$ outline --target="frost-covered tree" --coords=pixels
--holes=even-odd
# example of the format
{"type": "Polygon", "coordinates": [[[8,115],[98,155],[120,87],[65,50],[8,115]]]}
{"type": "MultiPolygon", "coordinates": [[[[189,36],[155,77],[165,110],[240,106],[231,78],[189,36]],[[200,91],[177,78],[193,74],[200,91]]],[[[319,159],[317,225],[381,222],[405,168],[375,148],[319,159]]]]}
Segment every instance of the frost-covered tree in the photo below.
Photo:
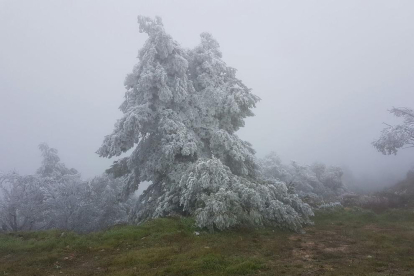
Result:
{"type": "Polygon", "coordinates": [[[311,169],[315,174],[318,180],[322,183],[325,188],[330,190],[331,191],[335,194],[339,195],[340,194],[345,191],[344,185],[342,181],[342,177],[344,173],[340,167],[333,166],[327,167],[325,165],[318,163],[316,163],[311,165],[311,169]]]}
{"type": "Polygon", "coordinates": [[[88,198],[89,203],[87,211],[88,211],[87,216],[90,221],[89,228],[83,230],[86,231],[92,231],[107,228],[114,225],[119,224],[127,223],[127,219],[132,207],[133,202],[133,197],[129,197],[125,200],[122,196],[122,192],[123,184],[120,178],[115,179],[114,177],[108,174],[103,174],[103,175],[95,177],[88,182],[88,198]]]}
{"type": "Polygon", "coordinates": [[[79,176],[77,170],[72,168],[70,169],[67,168],[64,163],[61,163],[59,158],[57,149],[51,148],[45,143],[41,143],[39,147],[42,157],[42,162],[40,167],[38,168],[37,173],[40,177],[45,178],[59,178],[65,175],[75,175],[79,176]]]}
{"type": "Polygon", "coordinates": [[[235,132],[244,125],[244,118],[254,115],[251,110],[259,100],[236,76],[236,70],[228,66],[223,60],[217,41],[208,33],[201,34],[201,43],[193,49],[184,49],[166,33],[160,18],[152,19],[140,16],[138,19],[140,30],[148,35],[148,39],[138,54],[139,62],[125,79],[125,99],[119,108],[123,113],[123,117],[116,122],[113,133],[105,137],[104,141],[98,152],[99,156],[108,157],[118,156],[134,147],[132,155],[116,163],[108,170],[125,181],[125,195],[133,193],[141,182],[148,181],[152,182],[148,189],[140,196],[131,218],[136,223],[155,217],[175,214],[194,215],[199,226],[203,227],[223,229],[237,224],[272,225],[283,226],[298,230],[302,224],[307,223],[312,212],[309,206],[305,204],[295,195],[289,194],[284,183],[270,184],[259,179],[253,150],[250,144],[238,138],[235,132]]]}
{"type": "Polygon", "coordinates": [[[381,133],[380,138],[372,143],[376,149],[385,155],[396,154],[399,149],[406,147],[414,147],[414,111],[409,108],[392,108],[390,111],[392,114],[403,119],[403,123],[395,126],[389,125],[383,129],[381,133]]]}
{"type": "Polygon", "coordinates": [[[301,165],[294,161],[287,165],[283,164],[281,160],[276,153],[272,152],[260,160],[260,168],[261,172],[265,178],[282,181],[289,184],[295,188],[295,190],[301,198],[306,198],[306,201],[311,203],[316,206],[323,201],[328,201],[335,200],[335,198],[345,192],[345,188],[342,182],[342,177],[343,173],[341,168],[333,166],[328,167],[321,163],[315,163],[311,165],[301,165]]]}
{"type": "Polygon", "coordinates": [[[35,176],[22,176],[15,172],[0,175],[0,228],[4,231],[25,231],[45,228],[48,224],[45,214],[45,209],[43,205],[44,198],[39,179],[35,176]]]}
{"type": "Polygon", "coordinates": [[[42,163],[40,167],[37,171],[37,175],[40,181],[44,195],[44,206],[46,210],[50,228],[57,228],[62,229],[77,230],[77,225],[83,225],[88,221],[83,214],[85,213],[85,203],[87,195],[86,186],[77,170],[68,168],[61,162],[56,149],[50,147],[44,143],[39,146],[42,156],[42,163]]]}
{"type": "Polygon", "coordinates": [[[74,169],[68,169],[65,164],[60,162],[56,149],[50,148],[45,144],[41,144],[39,147],[42,153],[43,159],[41,167],[37,171],[42,183],[45,199],[44,203],[48,218],[50,220],[49,227],[52,228],[67,229],[79,232],[88,232],[106,228],[112,225],[126,221],[130,206],[128,199],[124,200],[121,196],[122,184],[120,180],[106,174],[96,177],[89,181],[85,181],[81,179],[81,175],[74,169]]]}
{"type": "Polygon", "coordinates": [[[102,229],[118,223],[126,222],[131,206],[131,199],[121,198],[122,183],[121,179],[114,179],[112,175],[104,174],[89,181],[82,180],[80,174],[74,169],[69,169],[61,162],[56,149],[50,147],[46,144],[41,144],[39,148],[42,154],[42,163],[36,174],[23,176],[13,172],[1,175],[0,180],[0,226],[3,231],[22,231],[57,228],[81,232],[88,232],[102,229]]]}

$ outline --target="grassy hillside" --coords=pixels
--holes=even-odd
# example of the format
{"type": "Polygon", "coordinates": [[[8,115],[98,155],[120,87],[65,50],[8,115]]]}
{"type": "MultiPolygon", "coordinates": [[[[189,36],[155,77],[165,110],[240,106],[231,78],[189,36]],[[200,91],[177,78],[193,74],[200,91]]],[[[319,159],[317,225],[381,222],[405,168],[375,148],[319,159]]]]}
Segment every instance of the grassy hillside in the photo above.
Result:
{"type": "Polygon", "coordinates": [[[141,226],[120,226],[103,232],[84,235],[58,231],[6,234],[0,234],[0,275],[169,275],[414,275],[414,211],[392,211],[378,215],[371,212],[356,210],[344,210],[330,213],[318,213],[315,218],[315,225],[306,228],[306,234],[298,234],[280,230],[264,229],[238,229],[217,233],[209,233],[195,229],[191,219],[158,219],[141,226]],[[193,231],[199,231],[199,236],[195,235],[193,231]]]}

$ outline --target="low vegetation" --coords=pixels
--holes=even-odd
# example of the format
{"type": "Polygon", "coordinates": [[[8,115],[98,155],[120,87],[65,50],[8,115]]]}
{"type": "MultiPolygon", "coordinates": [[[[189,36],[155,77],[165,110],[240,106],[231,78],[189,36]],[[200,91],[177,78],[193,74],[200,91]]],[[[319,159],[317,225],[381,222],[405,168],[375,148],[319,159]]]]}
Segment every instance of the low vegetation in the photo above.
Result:
{"type": "Polygon", "coordinates": [[[57,230],[0,234],[0,275],[185,275],[411,275],[414,270],[414,212],[410,210],[392,210],[379,214],[361,209],[355,208],[316,212],[315,225],[306,227],[306,233],[298,234],[283,230],[242,228],[212,233],[195,228],[193,219],[186,218],[168,218],[156,219],[139,226],[117,226],[105,231],[81,235],[57,230]]]}
{"type": "Polygon", "coordinates": [[[405,179],[391,186],[386,188],[381,191],[366,195],[351,193],[344,193],[341,197],[341,202],[343,206],[357,206],[362,208],[371,210],[377,213],[381,213],[390,209],[405,209],[414,207],[414,169],[411,169],[407,174],[405,179]]]}

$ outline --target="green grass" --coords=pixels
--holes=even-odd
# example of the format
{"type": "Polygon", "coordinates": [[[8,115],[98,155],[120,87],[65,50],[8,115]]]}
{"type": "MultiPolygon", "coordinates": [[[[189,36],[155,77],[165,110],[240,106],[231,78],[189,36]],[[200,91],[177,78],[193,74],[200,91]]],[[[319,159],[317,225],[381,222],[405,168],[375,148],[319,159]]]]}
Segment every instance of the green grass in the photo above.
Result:
{"type": "Polygon", "coordinates": [[[353,209],[330,212],[320,212],[315,215],[315,225],[306,227],[306,234],[298,234],[286,231],[273,229],[252,229],[242,228],[221,232],[211,233],[195,228],[193,220],[186,218],[157,219],[140,226],[125,226],[115,227],[106,231],[84,235],[54,230],[48,231],[6,234],[0,234],[0,275],[123,275],[322,275],[414,275],[414,212],[409,210],[395,210],[380,214],[362,210],[353,209]],[[200,231],[200,236],[194,235],[194,231],[200,231]]]}

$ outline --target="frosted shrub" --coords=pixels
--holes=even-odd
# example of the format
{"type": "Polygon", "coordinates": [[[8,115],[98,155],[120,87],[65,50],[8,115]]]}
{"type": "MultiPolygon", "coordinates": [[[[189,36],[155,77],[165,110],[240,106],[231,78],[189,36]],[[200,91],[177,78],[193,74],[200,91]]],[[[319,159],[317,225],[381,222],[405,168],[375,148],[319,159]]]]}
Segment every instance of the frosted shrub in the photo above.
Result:
{"type": "Polygon", "coordinates": [[[323,210],[329,210],[327,211],[331,210],[342,209],[343,207],[341,203],[339,202],[331,202],[329,203],[325,203],[319,206],[318,205],[318,209],[323,210]]]}
{"type": "Polygon", "coordinates": [[[302,199],[315,207],[319,206],[325,201],[335,200],[346,191],[346,190],[342,182],[342,177],[343,173],[341,168],[332,166],[328,167],[320,163],[315,163],[311,165],[301,165],[295,161],[288,165],[283,164],[279,157],[273,152],[272,152],[259,161],[260,165],[260,170],[264,178],[282,181],[291,185],[302,199]]]}
{"type": "Polygon", "coordinates": [[[21,231],[47,229],[53,228],[71,230],[79,232],[88,232],[101,229],[119,223],[126,222],[132,200],[121,197],[123,182],[107,174],[97,177],[89,181],[83,181],[79,173],[74,169],[69,169],[61,162],[56,149],[49,147],[46,143],[39,146],[42,153],[42,163],[36,174],[23,176],[15,172],[0,175],[0,227],[5,231],[21,231]]]}

